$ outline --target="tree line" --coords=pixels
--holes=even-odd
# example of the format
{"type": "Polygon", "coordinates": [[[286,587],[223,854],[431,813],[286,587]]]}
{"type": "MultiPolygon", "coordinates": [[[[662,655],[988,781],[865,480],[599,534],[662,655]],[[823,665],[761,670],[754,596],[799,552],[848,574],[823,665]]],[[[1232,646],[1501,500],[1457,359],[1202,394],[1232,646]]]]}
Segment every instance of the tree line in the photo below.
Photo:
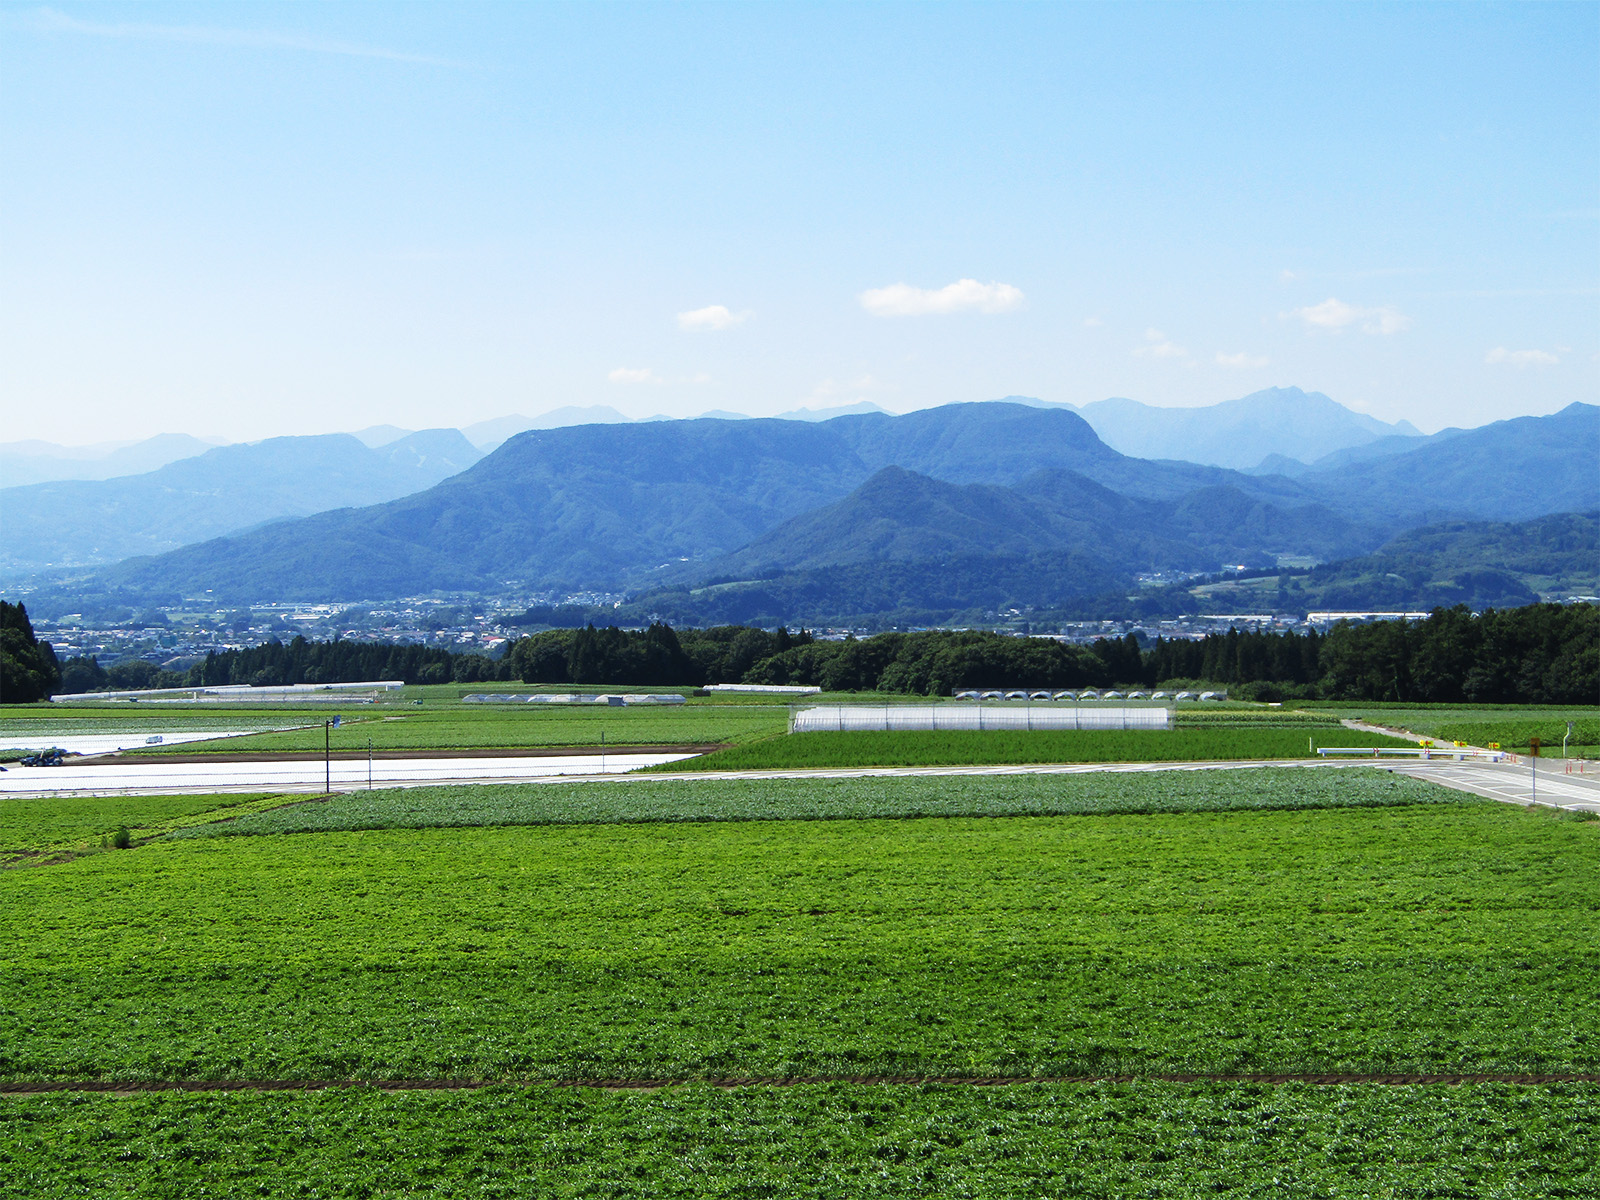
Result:
{"type": "Polygon", "coordinates": [[[975,631],[927,631],[824,642],[807,633],[734,626],[678,630],[659,622],[639,631],[610,627],[549,630],[517,639],[500,658],[422,646],[294,640],[212,653],[186,671],[163,671],[149,663],[121,664],[106,672],[91,658],[73,658],[58,667],[48,645],[35,639],[21,604],[0,608],[5,701],[61,692],[130,687],[294,684],[393,680],[413,684],[448,683],[697,687],[722,681],[819,686],[827,690],[941,695],[967,688],[1064,688],[1208,684],[1228,686],[1235,696],[1266,700],[1319,698],[1375,701],[1587,704],[1600,703],[1600,610],[1592,605],[1539,604],[1474,615],[1464,607],[1435,610],[1426,620],[1336,624],[1327,634],[1230,630],[1198,640],[1107,638],[1085,645],[975,631]]]}
{"type": "Polygon", "coordinates": [[[59,686],[61,675],[60,666],[50,644],[37,639],[23,604],[0,601],[0,703],[30,703],[46,698],[59,686]]]}

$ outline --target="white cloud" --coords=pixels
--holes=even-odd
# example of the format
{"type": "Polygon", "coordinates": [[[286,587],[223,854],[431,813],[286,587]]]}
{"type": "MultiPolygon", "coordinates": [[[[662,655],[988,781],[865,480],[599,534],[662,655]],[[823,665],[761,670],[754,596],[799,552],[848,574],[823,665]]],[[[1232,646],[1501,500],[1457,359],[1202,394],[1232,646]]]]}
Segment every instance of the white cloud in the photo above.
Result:
{"type": "Polygon", "coordinates": [[[820,381],[805,398],[807,402],[836,401],[848,399],[862,401],[867,399],[867,394],[893,390],[893,385],[884,383],[868,372],[845,382],[841,382],[830,376],[820,381]]]}
{"type": "Polygon", "coordinates": [[[1339,332],[1356,325],[1365,333],[1386,335],[1403,331],[1411,326],[1412,319],[1390,306],[1368,307],[1352,305],[1331,297],[1321,304],[1295,309],[1288,315],[1298,317],[1310,328],[1339,332]]]}
{"type": "Polygon", "coordinates": [[[719,331],[741,323],[750,316],[749,312],[734,313],[724,305],[712,305],[703,308],[679,313],[677,319],[680,329],[687,331],[719,331]]]}
{"type": "Polygon", "coordinates": [[[1265,367],[1270,363],[1267,357],[1253,356],[1243,352],[1232,354],[1225,354],[1219,351],[1215,356],[1215,360],[1218,365],[1223,367],[1241,369],[1251,369],[1265,367]]]}
{"type": "Polygon", "coordinates": [[[1009,284],[995,283],[983,284],[970,277],[937,289],[924,289],[901,283],[865,291],[859,297],[861,305],[874,316],[899,316],[941,314],[972,310],[988,313],[1000,313],[1018,308],[1025,298],[1021,290],[1009,284]]]}
{"type": "Polygon", "coordinates": [[[620,367],[610,371],[607,377],[611,383],[632,384],[638,384],[661,383],[662,381],[651,368],[628,368],[620,367]]]}
{"type": "Polygon", "coordinates": [[[1084,319],[1082,323],[1085,328],[1096,328],[1103,327],[1104,323],[1102,319],[1097,316],[1089,316],[1084,319]]]}
{"type": "Polygon", "coordinates": [[[1188,357],[1187,350],[1172,343],[1165,334],[1151,327],[1145,332],[1146,344],[1134,348],[1132,353],[1137,356],[1165,359],[1183,359],[1188,357]]]}
{"type": "Polygon", "coordinates": [[[1290,269],[1285,268],[1279,274],[1279,279],[1281,283],[1289,283],[1295,281],[1300,277],[1298,273],[1290,269]]]}
{"type": "Polygon", "coordinates": [[[437,57],[348,42],[259,30],[246,30],[199,26],[177,26],[122,22],[108,23],[83,20],[44,7],[33,14],[33,28],[50,33],[68,33],[109,38],[221,45],[247,48],[296,50],[314,53],[382,59],[399,62],[458,67],[461,63],[437,57]]]}
{"type": "Polygon", "coordinates": [[[1503,347],[1497,347],[1487,353],[1484,361],[1488,364],[1507,364],[1520,367],[1556,365],[1560,360],[1557,355],[1546,351],[1534,349],[1511,351],[1503,347]]]}

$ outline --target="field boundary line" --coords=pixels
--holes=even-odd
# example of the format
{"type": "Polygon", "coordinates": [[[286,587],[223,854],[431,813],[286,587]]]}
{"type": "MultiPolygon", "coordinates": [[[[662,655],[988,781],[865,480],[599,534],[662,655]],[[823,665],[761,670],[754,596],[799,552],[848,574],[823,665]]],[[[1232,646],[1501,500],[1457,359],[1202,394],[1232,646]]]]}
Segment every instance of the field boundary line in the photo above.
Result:
{"type": "Polygon", "coordinates": [[[1058,1075],[844,1075],[691,1077],[635,1079],[623,1078],[487,1080],[458,1079],[320,1080],[21,1081],[0,1083],[0,1095],[31,1095],[75,1091],[128,1096],[154,1092],[255,1091],[316,1091],[346,1088],[373,1088],[384,1091],[451,1091],[504,1087],[586,1089],[613,1091],[652,1091],[694,1086],[724,1089],[752,1087],[776,1088],[828,1084],[876,1086],[955,1085],[998,1087],[1048,1083],[1087,1084],[1148,1082],[1199,1083],[1309,1084],[1313,1085],[1452,1086],[1491,1083],[1531,1086],[1570,1083],[1600,1084],[1600,1072],[1364,1073],[1326,1072],[1252,1073],[1154,1072],[1150,1073],[1058,1075]]]}

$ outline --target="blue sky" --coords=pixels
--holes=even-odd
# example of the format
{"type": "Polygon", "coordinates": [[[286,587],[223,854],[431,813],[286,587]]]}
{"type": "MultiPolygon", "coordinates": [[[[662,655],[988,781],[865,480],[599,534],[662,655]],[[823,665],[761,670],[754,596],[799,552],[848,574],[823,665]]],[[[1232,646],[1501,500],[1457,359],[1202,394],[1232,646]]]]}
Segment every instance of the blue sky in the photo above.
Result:
{"type": "Polygon", "coordinates": [[[1554,410],[1600,392],[1600,5],[705,5],[0,4],[0,360],[10,438],[89,442],[176,429],[237,439],[393,424],[414,428],[597,403],[637,416],[730,409],[759,415],[868,400],[895,411],[1017,393],[1080,404],[1118,394],[1158,405],[1205,405],[1278,384],[1320,390],[1357,409],[1428,430],[1554,410]]]}

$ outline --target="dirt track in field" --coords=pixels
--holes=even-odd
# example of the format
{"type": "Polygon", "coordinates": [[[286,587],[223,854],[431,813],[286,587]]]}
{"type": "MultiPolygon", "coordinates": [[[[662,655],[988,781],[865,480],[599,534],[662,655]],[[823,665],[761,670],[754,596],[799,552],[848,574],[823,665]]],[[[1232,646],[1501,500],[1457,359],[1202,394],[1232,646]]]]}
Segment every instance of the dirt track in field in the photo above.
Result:
{"type": "Polygon", "coordinates": [[[1600,1084],[1600,1073],[1465,1073],[1459,1074],[1263,1073],[1151,1073],[1147,1074],[1050,1076],[876,1075],[761,1076],[684,1079],[602,1079],[485,1081],[454,1079],[341,1080],[40,1081],[0,1083],[0,1095],[24,1095],[76,1091],[126,1096],[163,1091],[199,1092],[218,1091],[306,1091],[366,1087],[388,1092],[470,1090],[491,1087],[538,1087],[630,1091],[655,1091],[699,1085],[722,1089],[826,1084],[885,1085],[956,1085],[995,1087],[1048,1083],[1095,1084],[1151,1081],[1179,1083],[1222,1083],[1409,1086],[1496,1083],[1530,1086],[1565,1083],[1600,1084]]]}

